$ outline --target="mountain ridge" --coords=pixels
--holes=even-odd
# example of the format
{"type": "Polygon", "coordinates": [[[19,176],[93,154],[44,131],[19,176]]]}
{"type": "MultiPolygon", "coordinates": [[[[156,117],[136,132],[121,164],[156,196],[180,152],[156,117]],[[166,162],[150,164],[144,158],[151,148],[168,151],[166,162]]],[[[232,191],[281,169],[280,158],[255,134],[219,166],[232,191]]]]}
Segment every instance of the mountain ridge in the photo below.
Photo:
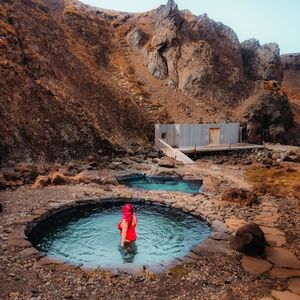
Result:
{"type": "Polygon", "coordinates": [[[197,17],[186,11],[179,11],[175,2],[171,1],[150,12],[135,14],[113,12],[90,7],[77,1],[47,0],[22,0],[17,4],[10,0],[5,0],[0,12],[1,26],[0,70],[2,79],[0,120],[1,132],[0,152],[3,160],[35,160],[42,154],[50,160],[80,158],[95,152],[129,151],[152,142],[154,124],[158,122],[192,123],[238,121],[244,125],[244,138],[251,142],[261,142],[265,140],[276,142],[289,142],[287,133],[293,125],[293,118],[287,97],[280,88],[283,70],[280,63],[279,48],[274,44],[260,46],[256,40],[250,40],[247,44],[240,43],[234,31],[227,26],[210,19],[205,15],[197,17]]]}

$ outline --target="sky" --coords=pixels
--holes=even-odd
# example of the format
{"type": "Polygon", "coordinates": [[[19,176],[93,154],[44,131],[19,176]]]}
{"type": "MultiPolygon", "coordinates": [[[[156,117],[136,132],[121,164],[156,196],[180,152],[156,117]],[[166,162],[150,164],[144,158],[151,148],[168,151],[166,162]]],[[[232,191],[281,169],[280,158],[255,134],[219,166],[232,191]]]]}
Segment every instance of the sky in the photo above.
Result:
{"type": "MultiPolygon", "coordinates": [[[[209,17],[231,27],[237,34],[241,42],[250,38],[256,38],[262,44],[270,42],[274,42],[278,43],[282,54],[300,52],[300,0],[184,0],[175,0],[180,10],[187,9],[196,15],[207,13],[209,17]]],[[[81,2],[98,7],[120,11],[131,12],[144,12],[156,8],[162,4],[166,4],[167,0],[149,0],[145,1],[137,0],[81,0],[81,2]]]]}

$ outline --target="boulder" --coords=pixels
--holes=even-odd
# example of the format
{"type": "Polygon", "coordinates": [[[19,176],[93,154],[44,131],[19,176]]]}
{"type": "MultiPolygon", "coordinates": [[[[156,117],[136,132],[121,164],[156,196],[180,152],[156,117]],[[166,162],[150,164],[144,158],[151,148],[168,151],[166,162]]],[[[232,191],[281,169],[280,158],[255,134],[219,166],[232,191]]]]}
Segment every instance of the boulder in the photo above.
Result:
{"type": "Polygon", "coordinates": [[[157,152],[152,151],[148,153],[147,156],[149,158],[158,158],[159,157],[159,153],[157,152]]]}
{"type": "Polygon", "coordinates": [[[231,242],[231,246],[232,248],[249,256],[260,256],[264,254],[266,245],[266,242],[263,231],[261,229],[257,224],[253,223],[249,223],[239,228],[231,242]]]}
{"type": "Polygon", "coordinates": [[[174,168],[176,164],[176,159],[174,158],[168,157],[164,156],[166,157],[162,157],[159,161],[158,164],[160,167],[173,168],[174,168]]]}

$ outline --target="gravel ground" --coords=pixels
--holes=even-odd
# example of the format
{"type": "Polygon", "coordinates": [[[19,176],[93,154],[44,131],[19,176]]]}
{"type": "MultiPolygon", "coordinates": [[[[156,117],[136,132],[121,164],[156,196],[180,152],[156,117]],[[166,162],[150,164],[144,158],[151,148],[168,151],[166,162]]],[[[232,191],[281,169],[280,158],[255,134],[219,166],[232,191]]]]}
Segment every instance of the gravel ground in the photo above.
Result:
{"type": "MultiPolygon", "coordinates": [[[[202,256],[197,262],[181,265],[159,274],[145,272],[139,275],[119,274],[115,275],[103,270],[85,271],[79,268],[60,265],[40,266],[35,259],[25,260],[19,257],[17,249],[9,245],[8,236],[11,230],[10,225],[17,216],[27,215],[33,210],[50,201],[94,197],[98,195],[117,193],[118,188],[110,186],[101,186],[94,184],[81,184],[77,185],[49,187],[34,191],[31,187],[21,187],[14,191],[5,191],[0,194],[0,201],[4,206],[4,212],[0,214],[0,283],[0,299],[121,299],[125,298],[136,299],[258,299],[269,294],[272,289],[282,290],[287,288],[287,281],[283,279],[274,279],[267,273],[257,275],[245,272],[240,263],[241,255],[235,251],[230,254],[213,254],[209,256],[202,256]]],[[[287,200],[278,199],[282,216],[279,220],[278,227],[286,232],[288,243],[287,247],[299,256],[299,214],[294,208],[294,203],[287,200]]],[[[217,205],[218,214],[221,219],[234,217],[241,218],[251,221],[259,211],[259,206],[251,208],[242,207],[232,204],[217,205]]],[[[236,174],[238,183],[241,179],[241,171],[236,174]]],[[[208,208],[217,204],[208,203],[208,208]]],[[[234,170],[228,174],[232,177],[235,171],[234,170]]],[[[225,170],[230,166],[221,166],[225,170]]]]}

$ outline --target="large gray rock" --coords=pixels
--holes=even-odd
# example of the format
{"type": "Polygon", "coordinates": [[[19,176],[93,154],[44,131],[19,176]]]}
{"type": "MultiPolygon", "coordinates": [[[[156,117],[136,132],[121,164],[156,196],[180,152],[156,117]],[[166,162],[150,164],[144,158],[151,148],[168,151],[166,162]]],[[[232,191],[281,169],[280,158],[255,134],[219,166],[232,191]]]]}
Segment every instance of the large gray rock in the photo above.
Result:
{"type": "Polygon", "coordinates": [[[128,42],[135,51],[139,50],[145,43],[147,38],[145,33],[138,27],[137,27],[128,33],[127,38],[128,42]]]}
{"type": "Polygon", "coordinates": [[[260,45],[258,41],[254,39],[250,39],[241,43],[241,50],[245,71],[245,72],[249,79],[254,80],[275,80],[281,83],[283,76],[283,70],[280,57],[280,51],[279,46],[275,43],[271,43],[260,45]]]}
{"type": "Polygon", "coordinates": [[[166,64],[164,60],[160,54],[157,50],[155,50],[148,53],[147,67],[149,72],[155,77],[159,79],[164,79],[167,77],[168,73],[167,65],[166,64]]]}

